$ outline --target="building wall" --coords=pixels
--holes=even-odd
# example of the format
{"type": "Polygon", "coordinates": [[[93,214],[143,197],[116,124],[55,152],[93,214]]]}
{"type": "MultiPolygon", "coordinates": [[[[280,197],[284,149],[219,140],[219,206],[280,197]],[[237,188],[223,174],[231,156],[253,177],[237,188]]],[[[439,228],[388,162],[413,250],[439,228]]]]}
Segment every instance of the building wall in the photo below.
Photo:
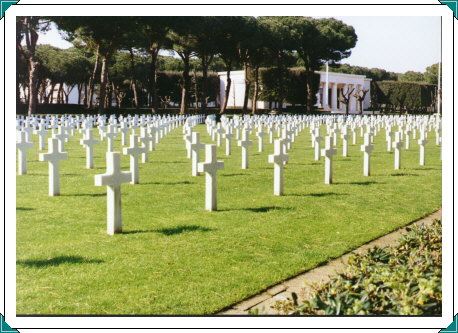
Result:
{"type": "MultiPolygon", "coordinates": [[[[341,96],[342,90],[347,91],[347,89],[355,89],[352,94],[358,89],[370,89],[370,82],[371,80],[362,75],[357,75],[328,72],[329,89],[328,96],[329,103],[327,108],[324,102],[326,94],[325,90],[326,82],[326,72],[315,72],[320,75],[320,91],[317,97],[318,101],[317,106],[322,107],[334,113],[345,112],[346,108],[344,104],[339,102],[339,97],[341,96]]],[[[231,74],[231,87],[227,107],[242,107],[245,92],[244,71],[233,71],[231,74]]],[[[225,90],[227,82],[226,77],[226,72],[219,72],[218,75],[220,79],[220,99],[222,104],[225,94],[225,90]]],[[[350,97],[349,113],[358,113],[358,105],[356,97],[350,97]]],[[[366,95],[363,104],[363,110],[370,108],[370,90],[366,95]]],[[[268,103],[263,101],[258,101],[258,108],[264,109],[268,107],[268,103]]],[[[253,101],[249,100],[248,105],[250,108],[253,101]]],[[[284,108],[290,104],[283,104],[284,108]]]]}

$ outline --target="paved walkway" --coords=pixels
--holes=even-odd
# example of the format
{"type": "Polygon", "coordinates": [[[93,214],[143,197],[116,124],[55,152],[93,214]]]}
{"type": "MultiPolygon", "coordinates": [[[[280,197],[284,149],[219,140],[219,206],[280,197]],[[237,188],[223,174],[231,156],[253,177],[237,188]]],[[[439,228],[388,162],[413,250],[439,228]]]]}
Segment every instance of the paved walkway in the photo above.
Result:
{"type": "Polygon", "coordinates": [[[384,247],[396,244],[397,240],[405,232],[406,228],[415,225],[423,224],[430,225],[434,220],[442,218],[442,211],[440,207],[436,212],[413,222],[395,231],[380,237],[348,253],[337,259],[332,260],[326,264],[307,271],[293,278],[284,281],[270,288],[259,294],[250,297],[227,308],[226,310],[216,313],[218,315],[247,315],[250,310],[259,309],[259,314],[278,314],[273,308],[275,301],[291,299],[291,292],[297,293],[299,302],[310,297],[312,289],[309,284],[314,283],[327,282],[338,273],[344,271],[345,264],[348,262],[348,258],[354,253],[364,253],[369,249],[375,247],[384,247]]]}

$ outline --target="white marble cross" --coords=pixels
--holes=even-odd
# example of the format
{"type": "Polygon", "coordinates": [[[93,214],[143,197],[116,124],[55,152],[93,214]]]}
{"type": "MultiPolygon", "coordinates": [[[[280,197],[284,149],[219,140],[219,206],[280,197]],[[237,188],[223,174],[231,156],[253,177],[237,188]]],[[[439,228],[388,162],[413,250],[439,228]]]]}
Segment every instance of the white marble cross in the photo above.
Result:
{"type": "Polygon", "coordinates": [[[198,164],[200,161],[200,150],[205,148],[205,144],[201,143],[200,140],[200,133],[196,132],[192,132],[192,142],[190,146],[192,153],[192,176],[197,176],[199,175],[198,168],[198,164]]]}
{"type": "Polygon", "coordinates": [[[216,131],[215,129],[217,145],[218,147],[221,146],[221,142],[222,136],[225,132],[225,130],[221,127],[221,123],[218,123],[217,126],[216,131]]]}
{"type": "Polygon", "coordinates": [[[143,145],[143,146],[145,149],[144,153],[142,155],[142,163],[144,163],[148,162],[148,157],[149,157],[148,153],[148,149],[150,145],[151,141],[155,140],[147,134],[147,128],[143,127],[142,126],[140,130],[141,134],[141,135],[139,139],[138,139],[143,145]]]}
{"type": "Polygon", "coordinates": [[[27,150],[31,148],[33,145],[33,143],[26,140],[27,135],[25,132],[21,131],[20,133],[19,131],[19,140],[16,144],[16,147],[18,151],[18,173],[19,175],[23,175],[27,173],[27,150]]]}
{"type": "Polygon", "coordinates": [[[103,136],[107,138],[107,152],[113,152],[114,148],[114,139],[117,135],[114,128],[116,127],[113,125],[109,125],[108,127],[108,131],[103,136]]]}
{"type": "Polygon", "coordinates": [[[436,145],[438,146],[440,145],[441,131],[441,127],[439,123],[438,122],[435,126],[435,133],[436,145]]]}
{"type": "Polygon", "coordinates": [[[346,157],[348,156],[348,140],[350,137],[349,133],[348,135],[348,130],[347,126],[343,126],[342,131],[341,137],[343,141],[343,156],[346,157]]]}
{"type": "Polygon", "coordinates": [[[204,162],[198,163],[198,172],[206,172],[206,210],[211,211],[217,210],[217,191],[216,174],[218,170],[224,169],[224,161],[216,161],[216,145],[206,145],[206,161],[204,162]]]}
{"type": "Polygon", "coordinates": [[[269,141],[270,145],[271,144],[273,143],[274,133],[274,128],[272,124],[271,123],[268,127],[269,141]]]}
{"type": "Polygon", "coordinates": [[[325,157],[325,184],[332,184],[332,161],[333,157],[337,152],[335,148],[332,148],[331,136],[326,136],[325,141],[325,149],[321,149],[321,155],[325,157]]]}
{"type": "Polygon", "coordinates": [[[184,134],[183,138],[185,141],[186,148],[187,152],[187,158],[191,158],[191,150],[190,146],[192,142],[192,128],[189,128],[189,129],[185,135],[184,134]]]}
{"type": "MultiPolygon", "coordinates": [[[[283,145],[284,152],[287,153],[290,147],[291,140],[287,133],[289,133],[288,132],[285,127],[283,129],[282,127],[281,141],[283,145]]],[[[285,161],[284,164],[287,164],[287,161],[285,161]]]]}
{"type": "Polygon", "coordinates": [[[277,139],[274,143],[274,154],[268,156],[268,162],[274,164],[274,195],[281,196],[284,192],[284,176],[283,178],[284,165],[288,160],[288,154],[284,153],[283,144],[281,139],[277,139]]]}
{"type": "Polygon", "coordinates": [[[392,143],[393,148],[395,149],[395,156],[394,165],[394,169],[400,169],[401,165],[401,149],[403,146],[403,142],[401,141],[400,134],[401,136],[400,132],[396,132],[395,135],[395,142],[392,143]]]}
{"type": "MultiPolygon", "coordinates": [[[[52,137],[58,139],[59,147],[59,151],[64,152],[64,142],[67,141],[68,137],[69,137],[68,134],[65,134],[62,128],[63,127],[59,127],[58,134],[53,134],[52,137]]],[[[49,140],[48,141],[49,143],[49,140]]]]}
{"type": "Polygon", "coordinates": [[[239,140],[240,138],[240,131],[243,127],[244,126],[240,123],[235,123],[237,124],[233,127],[236,129],[236,140],[239,140]]]}
{"type": "Polygon", "coordinates": [[[122,223],[121,200],[121,184],[131,181],[132,177],[132,173],[123,171],[120,170],[120,158],[121,156],[119,152],[106,152],[107,169],[107,173],[95,175],[95,186],[107,186],[107,233],[111,235],[122,232],[122,223]]]}
{"type": "Polygon", "coordinates": [[[323,139],[322,135],[321,137],[320,135],[320,131],[319,127],[316,127],[314,130],[314,136],[313,134],[314,143],[315,155],[314,157],[316,161],[320,160],[320,143],[323,139]]]}
{"type": "Polygon", "coordinates": [[[39,128],[39,130],[34,130],[34,134],[38,135],[39,137],[39,150],[43,150],[46,149],[45,146],[45,136],[49,134],[49,131],[46,130],[46,127],[44,123],[40,123],[39,128]]]}
{"type": "Polygon", "coordinates": [[[127,145],[127,134],[130,130],[127,123],[126,122],[122,122],[120,127],[119,130],[121,133],[121,142],[123,146],[126,145],[127,145]]]}
{"type": "Polygon", "coordinates": [[[351,126],[352,136],[352,144],[355,145],[356,145],[357,142],[356,127],[354,124],[351,126]]]}
{"type": "Polygon", "coordinates": [[[242,147],[242,169],[248,169],[248,164],[249,166],[248,159],[248,147],[252,145],[253,141],[249,140],[249,130],[245,127],[242,132],[242,140],[238,141],[238,146],[242,147]]]}
{"type": "Polygon", "coordinates": [[[287,139],[285,140],[284,141],[284,146],[286,146],[288,150],[291,149],[292,137],[294,131],[290,130],[290,129],[289,125],[286,125],[283,130],[283,134],[282,139],[287,139]]]}
{"type": "Polygon", "coordinates": [[[126,155],[130,155],[130,171],[132,175],[131,184],[138,184],[139,182],[139,175],[138,156],[147,152],[147,148],[143,146],[143,147],[138,146],[138,138],[135,134],[131,134],[130,137],[130,147],[126,148],[123,148],[123,154],[126,155]]]}
{"type": "Polygon", "coordinates": [[[56,196],[60,194],[59,164],[59,160],[65,160],[68,158],[68,154],[59,150],[59,140],[56,138],[48,138],[48,153],[39,153],[39,161],[48,161],[49,169],[49,196],[56,196]]]}
{"type": "Polygon", "coordinates": [[[419,165],[424,166],[425,164],[425,145],[427,144],[428,140],[426,140],[425,129],[426,128],[422,128],[420,131],[420,138],[418,141],[418,143],[420,147],[420,154],[419,165]]]}
{"type": "Polygon", "coordinates": [[[86,168],[89,169],[93,168],[94,166],[93,146],[99,143],[99,140],[93,138],[93,129],[86,129],[85,132],[85,138],[80,140],[80,144],[86,147],[86,168]]]}
{"type": "Polygon", "coordinates": [[[365,144],[361,145],[361,150],[364,154],[364,163],[363,172],[364,176],[370,176],[370,155],[374,147],[371,143],[370,140],[370,135],[369,133],[365,133],[364,138],[364,143],[365,144]]]}
{"type": "Polygon", "coordinates": [[[333,146],[336,146],[337,144],[337,138],[338,134],[342,131],[337,127],[337,124],[335,124],[333,130],[332,128],[331,132],[333,136],[333,146]]]}
{"type": "Polygon", "coordinates": [[[155,141],[157,129],[153,126],[149,126],[148,130],[149,136],[150,134],[151,138],[149,145],[149,149],[150,151],[154,151],[155,149],[155,141]]]}
{"type": "Polygon", "coordinates": [[[264,150],[264,136],[265,136],[268,134],[262,130],[262,127],[256,134],[256,135],[258,138],[258,152],[263,152],[264,150]]]}
{"type": "Polygon", "coordinates": [[[231,140],[233,136],[234,138],[234,134],[232,134],[231,128],[227,128],[225,135],[224,133],[225,141],[225,146],[226,150],[225,151],[227,156],[231,155],[231,150],[232,144],[231,140]]]}
{"type": "Polygon", "coordinates": [[[28,125],[27,125],[21,130],[26,133],[26,140],[27,142],[31,142],[31,132],[33,132],[33,128],[28,125]]]}
{"type": "Polygon", "coordinates": [[[392,146],[393,148],[392,141],[392,137],[393,133],[391,129],[391,126],[387,126],[386,131],[387,150],[387,151],[391,151],[392,146]]]}
{"type": "Polygon", "coordinates": [[[410,139],[411,129],[410,125],[407,125],[405,131],[404,130],[405,138],[405,150],[409,150],[410,148],[410,139]]]}

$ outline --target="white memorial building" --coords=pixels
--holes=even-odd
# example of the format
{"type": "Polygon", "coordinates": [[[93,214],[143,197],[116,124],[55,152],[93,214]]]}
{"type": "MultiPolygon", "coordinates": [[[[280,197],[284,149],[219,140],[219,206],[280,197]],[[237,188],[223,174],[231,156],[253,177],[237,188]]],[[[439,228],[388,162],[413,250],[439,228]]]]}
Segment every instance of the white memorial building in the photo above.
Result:
{"type": "MultiPolygon", "coordinates": [[[[358,113],[358,103],[356,97],[352,96],[359,91],[368,90],[363,101],[363,110],[370,108],[370,85],[371,79],[367,78],[363,75],[358,75],[320,71],[314,72],[320,75],[320,86],[317,95],[317,102],[316,106],[325,110],[335,113],[342,113],[346,112],[346,105],[340,102],[341,97],[343,92],[351,91],[353,89],[349,103],[349,113],[358,113]]],[[[245,78],[244,71],[233,71],[231,74],[231,87],[227,107],[243,107],[243,103],[245,91],[245,78]]],[[[225,91],[227,83],[227,77],[226,72],[218,72],[220,83],[220,103],[222,104],[225,95],[225,91]]],[[[269,109],[269,103],[262,101],[258,101],[258,109],[269,109]]],[[[248,100],[248,107],[251,108],[252,104],[252,100],[248,100]]],[[[285,107],[291,104],[284,104],[285,107]]]]}

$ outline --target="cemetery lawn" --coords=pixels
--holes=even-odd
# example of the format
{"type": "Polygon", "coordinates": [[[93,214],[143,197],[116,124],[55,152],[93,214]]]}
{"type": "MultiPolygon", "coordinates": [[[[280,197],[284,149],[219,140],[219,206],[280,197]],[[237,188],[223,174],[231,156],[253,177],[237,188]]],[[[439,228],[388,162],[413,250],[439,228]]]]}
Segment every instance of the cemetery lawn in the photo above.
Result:
{"type": "MultiPolygon", "coordinates": [[[[106,235],[106,187],[94,187],[94,175],[105,173],[106,140],[95,146],[95,169],[85,170],[85,149],[79,145],[80,133],[75,134],[65,146],[70,160],[61,162],[61,196],[48,197],[48,163],[38,161],[37,136],[33,135],[34,147],[28,151],[28,175],[16,176],[17,282],[17,314],[211,314],[283,280],[337,257],[369,241],[434,211],[441,206],[441,172],[440,149],[435,144],[434,131],[429,132],[426,150],[426,167],[419,166],[419,147],[416,140],[411,140],[410,150],[402,152],[401,170],[394,170],[394,152],[387,152],[384,128],[375,138],[375,146],[371,159],[371,177],[363,177],[363,153],[359,150],[363,140],[358,133],[357,145],[349,145],[349,157],[343,158],[340,138],[334,162],[334,185],[324,185],[324,160],[314,162],[308,127],[300,134],[289,153],[289,162],[285,168],[285,196],[273,196],[273,165],[266,162],[274,147],[267,143],[263,153],[257,153],[257,137],[250,135],[253,142],[249,154],[250,169],[241,170],[241,151],[234,139],[232,156],[225,156],[224,144],[218,148],[218,160],[225,161],[225,169],[217,173],[219,211],[205,212],[205,176],[191,177],[191,162],[187,159],[182,130],[181,126],[162,139],[150,156],[150,162],[140,165],[140,185],[122,184],[123,234],[111,236],[106,235]]],[[[205,144],[211,142],[203,124],[196,128],[205,144]]],[[[122,155],[122,170],[129,170],[129,156],[122,155]]],[[[115,151],[121,151],[120,134],[115,143],[115,151]]],[[[202,150],[201,161],[206,157],[202,150]]]]}

